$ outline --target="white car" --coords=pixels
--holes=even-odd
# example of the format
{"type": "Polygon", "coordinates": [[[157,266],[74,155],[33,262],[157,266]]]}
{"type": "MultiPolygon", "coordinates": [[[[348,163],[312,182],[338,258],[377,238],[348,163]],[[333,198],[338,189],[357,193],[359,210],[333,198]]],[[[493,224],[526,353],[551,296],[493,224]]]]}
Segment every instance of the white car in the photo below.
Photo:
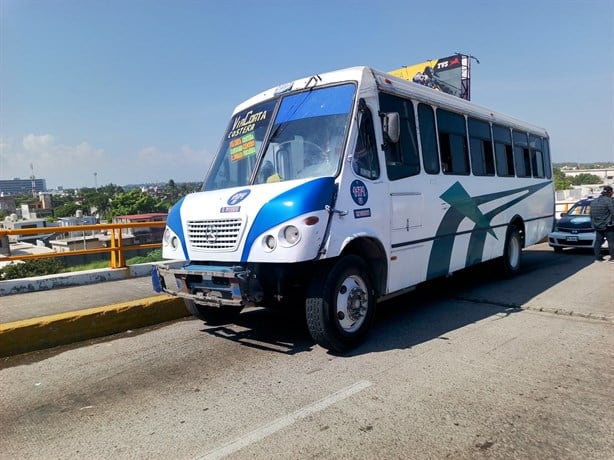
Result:
{"type": "MultiPolygon", "coordinates": [[[[594,198],[586,198],[577,202],[571,207],[567,213],[561,214],[561,218],[556,221],[554,231],[548,234],[548,239],[549,245],[553,248],[555,252],[560,252],[565,248],[579,248],[592,249],[595,241],[595,230],[591,227],[590,210],[590,204],[594,198]]],[[[607,247],[607,242],[606,240],[603,247],[607,247]]]]}

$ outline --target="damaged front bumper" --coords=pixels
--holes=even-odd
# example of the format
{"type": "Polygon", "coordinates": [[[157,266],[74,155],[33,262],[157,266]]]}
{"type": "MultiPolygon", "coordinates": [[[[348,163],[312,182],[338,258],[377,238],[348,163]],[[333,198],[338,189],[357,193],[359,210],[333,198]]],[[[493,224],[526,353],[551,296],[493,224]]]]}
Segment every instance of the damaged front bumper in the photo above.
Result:
{"type": "Polygon", "coordinates": [[[252,271],[244,266],[221,266],[188,264],[180,268],[174,268],[164,265],[155,265],[152,272],[152,282],[155,292],[162,292],[194,301],[197,304],[216,307],[229,306],[243,306],[252,305],[262,300],[262,289],[252,271]]]}

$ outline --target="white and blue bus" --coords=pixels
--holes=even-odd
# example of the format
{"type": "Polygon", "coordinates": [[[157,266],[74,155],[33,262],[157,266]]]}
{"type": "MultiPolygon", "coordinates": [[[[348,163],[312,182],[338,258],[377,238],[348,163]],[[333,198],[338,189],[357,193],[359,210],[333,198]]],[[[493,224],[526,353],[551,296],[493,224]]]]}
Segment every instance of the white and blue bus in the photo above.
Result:
{"type": "Polygon", "coordinates": [[[155,290],[184,298],[189,311],[202,320],[230,319],[246,306],[283,307],[301,306],[305,311],[308,328],[315,342],[337,352],[347,351],[362,341],[370,329],[378,302],[409,291],[422,282],[497,258],[506,275],[519,271],[523,247],[541,242],[552,228],[555,208],[548,134],[544,129],[368,67],[355,67],[300,79],[262,93],[240,104],[235,110],[200,192],[187,195],[170,209],[163,241],[163,258],[186,261],[179,269],[173,264],[159,264],[152,275],[155,290]]]}

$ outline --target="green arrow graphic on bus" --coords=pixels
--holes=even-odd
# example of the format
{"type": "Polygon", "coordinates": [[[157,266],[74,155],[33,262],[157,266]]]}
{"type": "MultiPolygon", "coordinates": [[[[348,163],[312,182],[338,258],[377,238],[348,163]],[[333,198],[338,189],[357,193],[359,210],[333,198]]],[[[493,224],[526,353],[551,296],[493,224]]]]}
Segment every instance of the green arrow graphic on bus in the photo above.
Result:
{"type": "Polygon", "coordinates": [[[490,227],[490,220],[481,212],[476,203],[469,195],[459,182],[455,183],[439,197],[447,202],[461,214],[474,222],[478,228],[487,229],[488,233],[497,238],[494,232],[490,227]]]}
{"type": "Polygon", "coordinates": [[[491,225],[492,218],[552,183],[547,181],[542,183],[525,187],[473,197],[471,197],[458,181],[454,184],[439,197],[451,205],[441,221],[437,231],[429,259],[427,278],[432,278],[447,275],[450,271],[450,263],[455,239],[461,223],[466,217],[476,224],[471,232],[466,258],[465,266],[472,265],[481,261],[483,257],[483,250],[487,234],[497,238],[491,225]],[[484,214],[479,208],[479,205],[517,194],[515,198],[484,214]]]}

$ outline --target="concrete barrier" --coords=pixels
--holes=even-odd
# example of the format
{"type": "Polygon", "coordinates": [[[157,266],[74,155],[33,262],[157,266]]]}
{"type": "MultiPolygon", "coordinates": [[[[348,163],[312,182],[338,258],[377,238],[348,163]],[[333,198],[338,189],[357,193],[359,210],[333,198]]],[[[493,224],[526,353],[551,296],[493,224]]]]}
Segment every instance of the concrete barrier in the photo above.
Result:
{"type": "MultiPolygon", "coordinates": [[[[33,277],[25,279],[6,280],[0,281],[0,296],[17,294],[47,290],[63,287],[77,286],[108,281],[113,281],[136,277],[147,276],[151,274],[152,266],[157,263],[145,263],[132,265],[125,268],[117,269],[106,268],[63,273],[33,277]]],[[[180,261],[164,261],[165,264],[173,267],[179,266],[186,262],[180,261]]]]}
{"type": "Polygon", "coordinates": [[[0,324],[0,357],[4,357],[105,336],[125,331],[178,319],[189,315],[184,303],[183,299],[165,295],[161,295],[138,300],[106,306],[0,324]]]}

